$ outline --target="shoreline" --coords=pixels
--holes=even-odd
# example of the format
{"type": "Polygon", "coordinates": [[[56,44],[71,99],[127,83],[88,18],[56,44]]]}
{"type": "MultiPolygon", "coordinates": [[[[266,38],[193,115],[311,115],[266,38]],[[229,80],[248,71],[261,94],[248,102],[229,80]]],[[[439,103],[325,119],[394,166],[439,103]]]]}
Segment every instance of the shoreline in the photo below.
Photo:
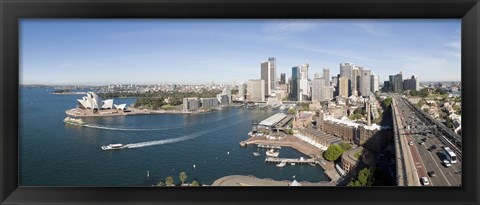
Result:
{"type": "MultiPolygon", "coordinates": [[[[259,178],[251,175],[245,176],[247,175],[229,175],[220,178],[214,181],[211,186],[292,186],[292,181],[288,180],[275,180],[268,178],[259,178]]],[[[300,181],[301,186],[336,186],[336,184],[331,182],[324,181],[316,182],[300,181]]]]}
{"type": "Polygon", "coordinates": [[[204,114],[219,111],[224,108],[228,108],[233,107],[233,108],[240,107],[237,105],[228,105],[222,107],[210,109],[205,111],[205,110],[192,111],[170,110],[155,110],[145,109],[129,108],[126,112],[122,110],[111,109],[105,110],[99,110],[98,113],[95,113],[91,110],[86,110],[75,108],[64,111],[68,116],[73,117],[100,117],[119,116],[142,115],[149,115],[172,114],[191,115],[200,114],[204,114]]]}

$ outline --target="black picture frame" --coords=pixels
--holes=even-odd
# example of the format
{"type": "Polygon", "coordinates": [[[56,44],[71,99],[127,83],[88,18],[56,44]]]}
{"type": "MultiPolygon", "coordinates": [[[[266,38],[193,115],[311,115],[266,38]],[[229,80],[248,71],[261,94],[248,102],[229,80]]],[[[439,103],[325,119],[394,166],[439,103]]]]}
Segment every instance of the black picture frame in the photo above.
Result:
{"type": "Polygon", "coordinates": [[[0,203],[5,204],[192,204],[361,204],[479,204],[479,180],[479,116],[480,24],[480,4],[478,0],[317,0],[313,1],[277,0],[191,0],[135,1],[105,0],[101,1],[87,0],[41,0],[37,1],[21,0],[0,0],[0,29],[1,35],[0,66],[0,203]],[[451,18],[462,19],[461,30],[462,72],[463,142],[463,169],[462,188],[449,187],[302,187],[258,187],[246,188],[240,187],[164,188],[133,188],[111,187],[94,188],[60,187],[18,187],[18,110],[19,56],[19,22],[21,18],[212,18],[249,18],[334,18],[338,19],[363,18],[421,18],[451,18]]]}

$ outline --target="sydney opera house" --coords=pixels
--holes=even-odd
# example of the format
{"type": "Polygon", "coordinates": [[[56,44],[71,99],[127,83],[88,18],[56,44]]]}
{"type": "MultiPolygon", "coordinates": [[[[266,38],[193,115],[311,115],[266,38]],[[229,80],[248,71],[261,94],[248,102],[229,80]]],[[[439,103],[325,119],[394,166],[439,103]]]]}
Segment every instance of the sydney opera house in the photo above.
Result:
{"type": "Polygon", "coordinates": [[[126,108],[126,104],[122,104],[118,105],[113,104],[113,99],[102,100],[96,93],[92,92],[88,92],[86,96],[81,99],[77,99],[78,103],[78,108],[83,109],[99,110],[104,109],[112,109],[125,110],[126,108]]]}

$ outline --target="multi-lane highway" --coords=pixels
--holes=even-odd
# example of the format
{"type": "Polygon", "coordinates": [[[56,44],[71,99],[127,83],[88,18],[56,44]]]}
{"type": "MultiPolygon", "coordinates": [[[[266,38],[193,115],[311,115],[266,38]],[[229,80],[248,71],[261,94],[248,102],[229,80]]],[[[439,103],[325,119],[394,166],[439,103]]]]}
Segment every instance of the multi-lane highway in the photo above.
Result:
{"type": "MultiPolygon", "coordinates": [[[[447,146],[452,148],[457,152],[462,149],[455,146],[456,142],[451,142],[444,135],[445,131],[439,131],[436,124],[427,119],[420,113],[405,99],[398,95],[392,95],[394,102],[392,104],[397,120],[394,126],[397,126],[397,134],[401,142],[399,146],[403,149],[403,165],[406,171],[405,175],[408,179],[406,185],[423,185],[420,180],[423,176],[429,179],[429,186],[461,186],[461,159],[459,158],[457,163],[452,164],[448,168],[443,162],[445,158],[443,147],[447,146]],[[435,176],[431,174],[433,172],[435,176]]],[[[461,157],[461,152],[457,154],[461,157]]]]}

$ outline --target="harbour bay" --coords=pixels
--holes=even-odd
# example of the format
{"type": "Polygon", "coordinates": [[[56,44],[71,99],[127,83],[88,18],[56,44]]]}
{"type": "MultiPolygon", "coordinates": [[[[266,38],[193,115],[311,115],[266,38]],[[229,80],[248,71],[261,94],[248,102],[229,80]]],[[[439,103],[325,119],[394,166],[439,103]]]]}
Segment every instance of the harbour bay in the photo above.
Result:
{"type": "MultiPolygon", "coordinates": [[[[277,110],[249,110],[241,108],[225,108],[219,111],[192,115],[172,114],[96,117],[83,118],[88,126],[76,126],[63,123],[65,111],[76,106],[76,100],[83,95],[51,95],[49,90],[38,88],[20,88],[19,118],[20,186],[150,186],[172,175],[178,183],[178,173],[184,171],[188,176],[187,182],[195,180],[208,185],[217,179],[229,175],[251,175],[261,178],[270,178],[276,180],[292,180],[293,174],[298,181],[320,182],[328,180],[321,168],[308,165],[289,165],[281,168],[265,163],[265,149],[260,149],[253,145],[241,148],[238,143],[248,138],[247,134],[251,129],[252,120],[260,121],[280,111],[277,110]],[[134,144],[136,148],[104,151],[100,147],[111,143],[134,144]],[[253,151],[261,153],[259,157],[252,156],[253,151]],[[149,178],[145,175],[148,170],[150,174],[149,178]]],[[[297,158],[306,156],[290,148],[281,148],[279,157],[297,158]]],[[[118,98],[114,102],[132,104],[136,100],[131,98],[118,98]]]]}

